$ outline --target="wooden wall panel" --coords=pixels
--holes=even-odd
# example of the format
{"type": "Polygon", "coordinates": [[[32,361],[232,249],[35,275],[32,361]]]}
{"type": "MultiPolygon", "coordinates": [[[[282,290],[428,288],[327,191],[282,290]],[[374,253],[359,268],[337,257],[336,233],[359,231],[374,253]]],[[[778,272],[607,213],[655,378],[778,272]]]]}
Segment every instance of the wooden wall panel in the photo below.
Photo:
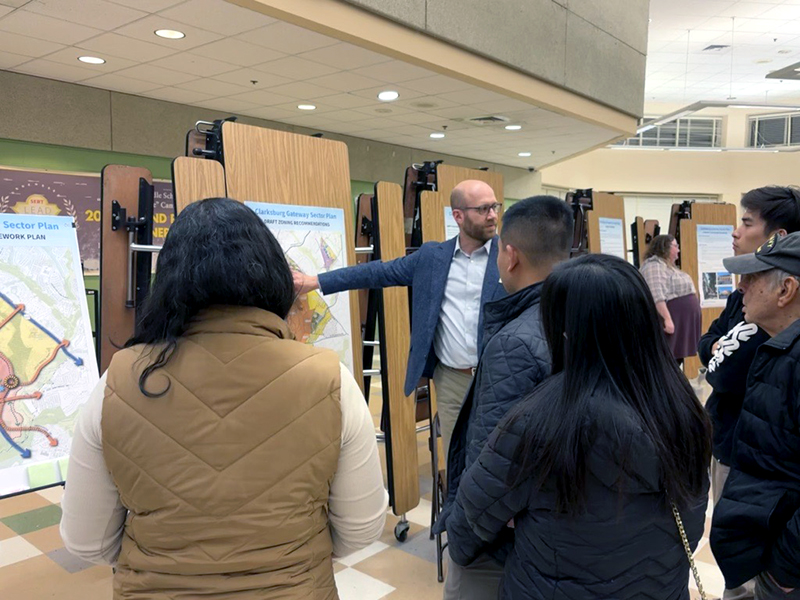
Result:
{"type": "Polygon", "coordinates": [[[100,321],[96,326],[100,351],[100,373],[105,372],[114,353],[133,335],[135,326],[135,308],[126,308],[127,286],[129,236],[124,227],[112,231],[112,202],[116,201],[126,210],[129,217],[137,216],[139,211],[139,181],[142,177],[152,185],[152,175],[148,169],[118,165],[107,165],[101,172],[101,231],[100,254],[100,321]]]}
{"type": "Polygon", "coordinates": [[[420,196],[423,242],[435,241],[440,242],[445,241],[445,227],[444,210],[446,206],[449,206],[449,193],[424,191],[420,196]]]}
{"type": "MultiPolygon", "coordinates": [[[[382,290],[385,318],[383,343],[386,360],[380,367],[387,372],[389,407],[389,435],[392,466],[393,511],[398,515],[407,513],[419,504],[420,497],[415,408],[414,396],[404,396],[404,385],[410,342],[410,317],[407,287],[393,287],[382,290]]],[[[381,260],[386,261],[405,256],[405,242],[402,188],[394,183],[379,182],[376,187],[381,260]]]]}
{"type": "Polygon", "coordinates": [[[194,202],[207,198],[226,197],[225,173],[221,163],[214,160],[186,157],[177,157],[172,163],[174,202],[176,214],[180,213],[185,207],[194,202]]]}
{"type": "Polygon", "coordinates": [[[621,196],[605,193],[595,192],[592,196],[592,203],[593,209],[589,211],[587,216],[588,234],[588,247],[590,253],[601,253],[600,239],[599,218],[613,218],[622,220],[623,242],[623,247],[627,249],[627,226],[625,223],[624,200],[621,196]]]}
{"type": "MultiPolygon", "coordinates": [[[[242,201],[268,202],[344,209],[348,265],[356,265],[354,220],[347,146],[342,142],[273,130],[231,122],[224,122],[222,131],[227,197],[242,201]]],[[[354,375],[359,384],[363,381],[362,348],[357,291],[350,291],[350,296],[354,375]]]]}

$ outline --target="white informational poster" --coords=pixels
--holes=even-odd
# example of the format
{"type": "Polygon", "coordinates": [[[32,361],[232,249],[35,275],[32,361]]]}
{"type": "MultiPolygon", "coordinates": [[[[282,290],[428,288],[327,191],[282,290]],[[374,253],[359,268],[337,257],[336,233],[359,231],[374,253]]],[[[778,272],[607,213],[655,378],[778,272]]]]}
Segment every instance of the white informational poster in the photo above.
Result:
{"type": "Polygon", "coordinates": [[[609,254],[627,260],[623,226],[623,219],[599,217],[600,244],[601,252],[605,254],[609,254]]]}
{"type": "MultiPolygon", "coordinates": [[[[278,240],[292,269],[306,274],[313,275],[348,266],[345,239],[344,211],[340,209],[251,202],[245,202],[247,206],[258,214],[278,240]]],[[[299,296],[286,320],[298,341],[334,350],[352,373],[353,355],[351,332],[350,296],[348,292],[324,296],[318,290],[299,296]]]]}
{"type": "Polygon", "coordinates": [[[453,217],[452,208],[447,205],[444,209],[445,233],[445,240],[448,240],[458,235],[460,231],[458,225],[453,217]]]}
{"type": "Polygon", "coordinates": [[[700,293],[701,307],[724,307],[728,297],[735,289],[732,275],[725,270],[722,260],[733,255],[732,244],[732,234],[734,229],[733,225],[707,225],[697,224],[698,271],[699,275],[698,288],[700,293]]]}
{"type": "Polygon", "coordinates": [[[78,247],[77,234],[72,217],[1,214],[0,219],[0,497],[61,483],[65,480],[72,439],[80,408],[88,399],[99,378],[78,247]]]}

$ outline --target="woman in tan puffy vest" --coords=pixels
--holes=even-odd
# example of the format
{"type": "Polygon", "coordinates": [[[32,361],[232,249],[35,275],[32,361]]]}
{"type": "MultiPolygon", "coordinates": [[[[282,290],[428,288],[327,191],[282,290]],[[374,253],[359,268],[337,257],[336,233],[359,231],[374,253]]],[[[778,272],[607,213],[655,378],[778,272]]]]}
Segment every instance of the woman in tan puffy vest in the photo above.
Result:
{"type": "Polygon", "coordinates": [[[357,384],[334,352],[295,342],[285,320],[294,300],[291,273],[278,242],[255,213],[240,203],[227,199],[207,199],[187,207],[173,224],[158,259],[157,275],[133,337],[115,356],[81,414],[73,443],[60,532],[69,551],[83,559],[115,566],[114,599],[194,598],[337,599],[331,556],[348,554],[375,541],[383,529],[387,499],[383,486],[372,421],[357,384]]]}

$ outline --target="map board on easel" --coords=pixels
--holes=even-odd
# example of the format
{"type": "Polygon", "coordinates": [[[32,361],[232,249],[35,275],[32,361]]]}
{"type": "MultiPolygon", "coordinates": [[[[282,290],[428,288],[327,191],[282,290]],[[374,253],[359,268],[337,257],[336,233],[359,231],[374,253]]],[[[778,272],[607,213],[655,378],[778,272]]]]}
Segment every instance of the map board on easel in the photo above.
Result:
{"type": "Polygon", "coordinates": [[[66,479],[67,463],[79,411],[99,379],[81,268],[76,231],[72,217],[61,217],[0,214],[0,497],[38,489],[61,483],[66,479]]]}

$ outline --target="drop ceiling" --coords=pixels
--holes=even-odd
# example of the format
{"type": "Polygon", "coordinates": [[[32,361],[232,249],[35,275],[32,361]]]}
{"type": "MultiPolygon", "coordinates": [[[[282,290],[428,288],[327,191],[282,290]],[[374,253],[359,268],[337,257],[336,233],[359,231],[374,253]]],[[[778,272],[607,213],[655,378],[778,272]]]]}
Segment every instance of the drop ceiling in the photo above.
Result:
{"type": "Polygon", "coordinates": [[[645,95],[646,102],[663,102],[683,105],[702,100],[722,101],[730,98],[739,101],[800,104],[800,81],[792,80],[766,79],[767,74],[800,62],[800,0],[651,0],[645,95]],[[725,46],[717,50],[704,50],[710,46],[725,46]]]}
{"type": "Polygon", "coordinates": [[[219,0],[0,0],[0,69],[211,109],[221,116],[240,114],[326,131],[506,165],[538,168],[618,137],[616,131],[587,123],[298,27],[219,0]],[[183,31],[186,37],[176,41],[155,37],[154,30],[166,28],[183,31]],[[495,114],[507,118],[507,122],[480,126],[469,119],[495,114]],[[378,102],[377,93],[390,88],[401,95],[395,103],[378,102]],[[105,65],[86,65],[76,59],[84,54],[105,58],[105,65]],[[299,111],[298,103],[313,103],[315,111],[299,111]],[[505,131],[504,124],[522,124],[522,131],[505,131]],[[430,133],[445,131],[445,139],[430,139],[430,133]],[[518,157],[519,152],[531,152],[531,157],[518,157]]]}

